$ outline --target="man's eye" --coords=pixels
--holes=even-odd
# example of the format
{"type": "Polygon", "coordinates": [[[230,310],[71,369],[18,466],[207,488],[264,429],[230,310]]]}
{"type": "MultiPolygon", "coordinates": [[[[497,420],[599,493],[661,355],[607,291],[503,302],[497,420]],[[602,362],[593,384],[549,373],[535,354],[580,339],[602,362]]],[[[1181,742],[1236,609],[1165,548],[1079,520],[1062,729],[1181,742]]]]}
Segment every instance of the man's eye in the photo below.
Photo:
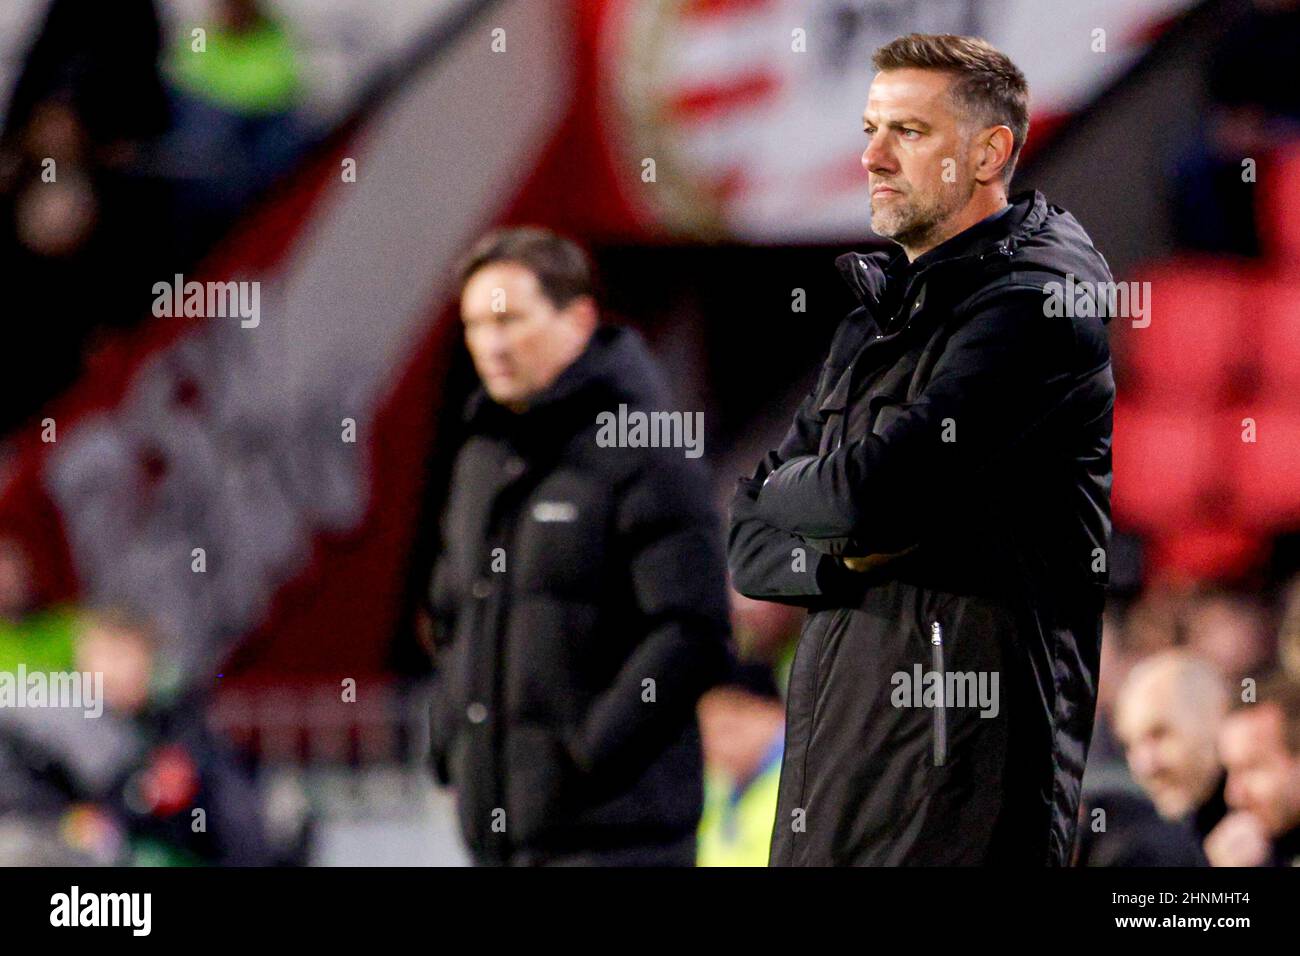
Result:
{"type": "Polygon", "coordinates": [[[864,131],[869,137],[874,135],[876,128],[874,127],[865,127],[864,131]]]}
{"type": "Polygon", "coordinates": [[[905,129],[902,132],[903,137],[906,139],[915,139],[920,137],[920,131],[911,129],[905,129]]]}

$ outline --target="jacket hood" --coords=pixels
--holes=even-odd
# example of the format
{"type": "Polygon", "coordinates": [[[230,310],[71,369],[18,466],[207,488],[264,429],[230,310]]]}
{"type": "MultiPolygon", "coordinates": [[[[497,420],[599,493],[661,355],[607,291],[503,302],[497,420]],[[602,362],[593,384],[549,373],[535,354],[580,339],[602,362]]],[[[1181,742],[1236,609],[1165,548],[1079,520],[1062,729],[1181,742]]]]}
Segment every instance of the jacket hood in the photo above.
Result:
{"type": "MultiPolygon", "coordinates": [[[[1040,191],[1024,191],[1011,199],[1012,210],[996,220],[982,222],[953,237],[916,259],[909,272],[917,274],[938,263],[959,267],[961,281],[985,285],[1018,272],[1045,272],[1060,277],[1096,283],[1112,281],[1107,263],[1079,222],[1067,211],[1048,202],[1040,191]]],[[[836,267],[869,313],[882,297],[889,275],[907,264],[901,248],[864,254],[851,252],[837,257],[836,267]]]]}
{"type": "Polygon", "coordinates": [[[517,421],[529,421],[568,408],[607,408],[621,403],[645,408],[666,407],[670,392],[662,372],[641,335],[633,329],[615,325],[602,325],[595,330],[584,352],[545,389],[535,396],[525,411],[516,415],[493,402],[481,386],[470,396],[465,408],[465,420],[470,423],[486,415],[502,413],[517,421]]]}

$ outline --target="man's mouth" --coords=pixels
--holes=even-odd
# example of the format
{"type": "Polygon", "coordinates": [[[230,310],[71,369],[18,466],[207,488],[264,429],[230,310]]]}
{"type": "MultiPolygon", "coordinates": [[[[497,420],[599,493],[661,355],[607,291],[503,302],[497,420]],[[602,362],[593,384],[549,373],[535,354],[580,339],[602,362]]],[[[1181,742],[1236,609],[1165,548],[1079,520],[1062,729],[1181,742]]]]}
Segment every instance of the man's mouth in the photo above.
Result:
{"type": "Polygon", "coordinates": [[[893,187],[881,184],[873,187],[871,193],[872,197],[884,196],[901,194],[899,190],[893,187]]]}

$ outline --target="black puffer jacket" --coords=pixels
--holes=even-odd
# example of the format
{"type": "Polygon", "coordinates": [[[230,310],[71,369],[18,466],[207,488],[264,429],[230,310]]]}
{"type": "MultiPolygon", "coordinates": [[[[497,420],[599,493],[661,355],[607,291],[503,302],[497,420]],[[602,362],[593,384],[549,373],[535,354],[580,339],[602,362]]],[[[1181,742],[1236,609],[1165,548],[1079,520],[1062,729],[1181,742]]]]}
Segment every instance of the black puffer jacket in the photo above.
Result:
{"type": "Polygon", "coordinates": [[[433,756],[438,775],[456,787],[462,834],[480,863],[525,863],[577,859],[635,859],[639,847],[647,860],[665,858],[654,849],[690,844],[702,807],[702,771],[695,701],[727,668],[727,607],[721,538],[704,471],[679,448],[598,447],[597,415],[626,403],[630,410],[669,410],[660,377],[642,340],[628,329],[599,328],[583,355],[523,414],[510,413],[478,391],[466,409],[472,434],[457,455],[442,527],[442,551],[433,576],[432,605],[442,638],[432,715],[433,756]]]}
{"type": "Polygon", "coordinates": [[[1086,284],[1110,281],[1109,268],[1075,219],[1034,192],[1017,195],[1009,212],[954,237],[907,266],[901,254],[844,255],[836,262],[862,303],[838,328],[820,377],[783,442],[737,490],[732,507],[729,555],[734,584],[744,595],[809,607],[789,684],[787,739],[771,859],[773,864],[1062,864],[1070,859],[1084,763],[1093,723],[1108,540],[1113,386],[1106,332],[1086,284]],[[929,706],[909,689],[931,671],[945,674],[946,706],[929,706]],[[983,683],[996,707],[956,706],[957,676],[983,683]],[[1045,288],[1074,276],[1073,318],[1045,306],[1045,288]],[[878,555],[868,571],[849,571],[839,556],[878,555]]]}

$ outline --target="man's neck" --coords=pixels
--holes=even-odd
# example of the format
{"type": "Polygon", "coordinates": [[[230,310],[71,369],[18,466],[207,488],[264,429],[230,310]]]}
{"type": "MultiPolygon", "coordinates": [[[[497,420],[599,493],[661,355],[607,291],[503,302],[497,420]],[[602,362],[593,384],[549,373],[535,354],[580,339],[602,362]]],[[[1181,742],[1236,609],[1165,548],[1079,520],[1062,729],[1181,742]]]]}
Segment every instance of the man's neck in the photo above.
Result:
{"type": "Polygon", "coordinates": [[[1008,206],[1007,195],[1004,191],[982,193],[978,189],[968,204],[939,227],[920,244],[915,246],[903,245],[909,263],[913,262],[922,255],[1008,206]]]}

